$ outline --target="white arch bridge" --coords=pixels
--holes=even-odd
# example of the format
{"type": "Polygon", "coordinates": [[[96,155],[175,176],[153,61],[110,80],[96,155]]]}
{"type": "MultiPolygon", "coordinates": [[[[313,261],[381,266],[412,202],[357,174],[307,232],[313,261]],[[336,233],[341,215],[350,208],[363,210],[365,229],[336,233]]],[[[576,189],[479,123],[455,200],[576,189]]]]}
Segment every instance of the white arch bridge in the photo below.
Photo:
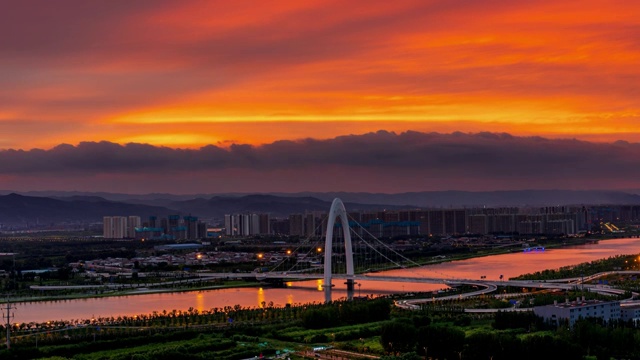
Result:
{"type": "MultiPolygon", "coordinates": [[[[353,247],[348,215],[341,200],[336,198],[332,203],[328,217],[323,251],[324,255],[323,273],[311,273],[306,270],[294,270],[244,273],[199,273],[197,278],[169,281],[143,285],[146,288],[195,282],[210,279],[241,278],[283,282],[289,280],[300,280],[323,279],[323,288],[325,292],[325,301],[331,301],[332,279],[344,280],[347,287],[347,298],[353,298],[354,285],[360,280],[411,283],[438,283],[449,286],[464,285],[478,286],[479,290],[463,294],[456,295],[456,297],[468,297],[492,292],[496,290],[498,286],[507,286],[549,289],[572,289],[577,286],[576,279],[568,279],[564,282],[558,281],[551,282],[502,280],[498,281],[465,279],[448,277],[443,274],[439,276],[399,276],[381,275],[369,273],[369,268],[364,266],[363,274],[355,274],[353,247]],[[334,228],[339,217],[344,243],[344,252],[346,265],[344,273],[333,273],[334,228]]],[[[51,290],[87,288],[122,288],[120,284],[107,284],[103,285],[65,286],[30,286],[36,290],[51,290]]],[[[590,291],[608,294],[620,294],[625,291],[588,284],[584,284],[580,286],[590,291]]],[[[406,267],[389,258],[361,237],[360,245],[364,244],[377,254],[394,264],[397,269],[406,267]]],[[[404,259],[412,266],[421,266],[406,258],[380,242],[387,250],[404,259]]],[[[421,300],[417,299],[411,303],[427,302],[432,299],[421,300]]],[[[312,249],[316,247],[307,245],[312,249]]]]}
{"type": "MultiPolygon", "coordinates": [[[[395,276],[364,274],[356,274],[354,270],[354,254],[348,215],[343,202],[338,198],[334,198],[328,217],[324,245],[324,272],[315,274],[297,271],[275,271],[255,273],[239,273],[235,274],[223,273],[200,273],[201,278],[222,278],[226,277],[247,278],[255,278],[259,280],[273,280],[277,281],[323,279],[323,286],[325,293],[325,301],[331,301],[332,279],[344,280],[347,287],[348,298],[352,298],[355,283],[361,280],[412,283],[439,283],[449,286],[466,285],[477,286],[479,290],[455,296],[459,297],[469,297],[494,292],[498,286],[508,286],[547,289],[559,289],[566,290],[575,288],[577,283],[570,283],[569,279],[565,282],[552,282],[502,280],[498,281],[465,279],[448,277],[443,275],[431,277],[419,276],[412,277],[406,276],[395,276]],[[344,243],[344,250],[346,266],[346,273],[333,273],[332,264],[334,237],[334,228],[339,217],[344,243]]],[[[593,285],[583,284],[584,288],[591,291],[609,294],[620,294],[624,291],[610,288],[604,288],[593,285]]],[[[420,266],[406,258],[414,266],[420,266]]],[[[362,239],[367,246],[373,246],[362,239]]],[[[403,256],[394,251],[396,255],[403,256]]]]}
{"type": "MultiPolygon", "coordinates": [[[[348,215],[343,202],[338,198],[334,198],[327,219],[326,233],[322,250],[324,257],[322,273],[311,273],[303,271],[276,271],[245,273],[200,273],[200,278],[244,278],[248,279],[255,278],[259,280],[270,281],[305,280],[323,279],[323,288],[325,292],[325,301],[331,301],[332,279],[344,280],[347,287],[347,293],[349,298],[353,297],[354,286],[359,280],[416,283],[439,283],[451,286],[462,284],[472,284],[483,288],[473,294],[479,294],[494,291],[496,286],[473,280],[453,279],[442,277],[426,277],[420,276],[406,277],[364,274],[355,274],[353,247],[348,215]],[[346,265],[344,273],[334,273],[333,268],[334,228],[339,218],[344,244],[344,261],[346,265]]],[[[381,256],[386,256],[362,239],[364,244],[373,249],[381,256]]],[[[402,258],[403,256],[392,250],[387,246],[386,248],[402,258]]],[[[401,265],[396,263],[396,267],[405,267],[401,265]]],[[[412,266],[420,265],[412,262],[412,266]]]]}

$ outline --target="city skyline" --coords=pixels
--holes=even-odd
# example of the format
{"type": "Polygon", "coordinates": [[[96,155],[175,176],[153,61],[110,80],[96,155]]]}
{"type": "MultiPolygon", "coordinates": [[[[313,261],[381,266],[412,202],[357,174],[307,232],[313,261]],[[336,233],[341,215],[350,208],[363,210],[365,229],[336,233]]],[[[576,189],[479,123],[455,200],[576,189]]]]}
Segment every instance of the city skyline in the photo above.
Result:
{"type": "Polygon", "coordinates": [[[0,97],[0,188],[21,191],[37,190],[102,191],[133,193],[359,191],[391,193],[432,190],[590,189],[636,189],[640,155],[638,42],[640,6],[629,2],[582,1],[578,3],[493,1],[489,3],[466,1],[329,2],[325,1],[233,2],[118,1],[103,3],[68,0],[49,2],[30,0],[4,3],[0,26],[0,97]]]}

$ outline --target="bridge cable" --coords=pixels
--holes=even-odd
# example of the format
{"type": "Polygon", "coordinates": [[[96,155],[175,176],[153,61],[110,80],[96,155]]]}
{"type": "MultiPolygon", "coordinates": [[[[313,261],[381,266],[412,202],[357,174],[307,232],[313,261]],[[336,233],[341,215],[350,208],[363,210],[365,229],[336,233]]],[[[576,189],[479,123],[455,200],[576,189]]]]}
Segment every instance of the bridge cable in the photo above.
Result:
{"type": "MultiPolygon", "coordinates": [[[[324,223],[327,218],[328,218],[328,214],[325,214],[321,220],[312,233],[311,233],[291,252],[291,256],[298,253],[298,251],[304,246],[309,246],[310,241],[312,237],[315,237],[318,230],[324,223]]],[[[315,250],[322,238],[322,235],[311,244],[312,245],[309,249],[303,256],[305,259],[311,253],[315,250]]],[[[276,269],[283,265],[290,258],[283,258],[283,260],[278,263],[271,268],[268,272],[275,272],[276,269]]],[[[297,260],[286,272],[292,271],[298,264],[297,260]]],[[[296,271],[304,272],[305,269],[301,269],[296,271]]]]}
{"type": "MultiPolygon", "coordinates": [[[[416,262],[402,255],[380,240],[370,232],[357,221],[352,217],[348,216],[370,236],[374,239],[380,244],[403,259],[407,261],[411,264],[417,267],[421,267],[425,266],[416,262]]],[[[442,275],[451,279],[455,279],[455,277],[441,272],[425,268],[425,270],[442,275]]],[[[377,250],[358,235],[363,242],[376,251],[377,250]]],[[[401,268],[406,269],[415,273],[415,274],[419,274],[402,265],[401,268]]],[[[399,265],[392,260],[388,258],[386,259],[397,265],[399,265]]]]}

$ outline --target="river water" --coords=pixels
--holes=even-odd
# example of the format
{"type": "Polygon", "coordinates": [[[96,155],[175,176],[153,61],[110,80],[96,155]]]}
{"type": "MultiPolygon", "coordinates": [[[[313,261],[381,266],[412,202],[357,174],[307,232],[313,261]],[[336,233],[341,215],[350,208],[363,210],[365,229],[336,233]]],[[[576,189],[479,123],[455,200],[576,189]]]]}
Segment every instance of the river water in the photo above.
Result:
{"type": "MultiPolygon", "coordinates": [[[[156,293],[117,297],[16,303],[14,322],[44,322],[52,320],[89,319],[94,317],[129,316],[152,313],[153,311],[198,309],[199,311],[239,304],[244,307],[259,307],[264,303],[272,303],[277,306],[324,301],[324,293],[322,289],[322,280],[288,283],[285,288],[239,288],[173,293],[156,293]]],[[[411,269],[386,271],[374,275],[398,276],[478,279],[482,276],[497,280],[503,275],[505,279],[528,273],[591,261],[617,255],[640,253],[640,238],[627,238],[602,241],[598,243],[542,251],[522,252],[488,256],[453,262],[448,262],[411,269]]],[[[402,283],[371,281],[360,281],[355,290],[355,296],[377,295],[410,291],[432,291],[446,287],[441,283],[402,283]]],[[[340,280],[334,280],[333,300],[347,297],[346,286],[340,280]]]]}

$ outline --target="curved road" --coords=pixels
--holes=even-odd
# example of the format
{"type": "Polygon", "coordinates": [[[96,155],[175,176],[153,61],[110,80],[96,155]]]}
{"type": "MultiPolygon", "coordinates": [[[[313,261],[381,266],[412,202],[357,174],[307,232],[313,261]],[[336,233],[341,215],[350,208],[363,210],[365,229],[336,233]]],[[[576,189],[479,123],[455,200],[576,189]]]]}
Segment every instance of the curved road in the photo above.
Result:
{"type": "MultiPolygon", "coordinates": [[[[461,284],[485,286],[485,289],[467,293],[435,298],[429,298],[405,300],[395,302],[396,306],[410,310],[415,310],[420,309],[419,304],[432,302],[436,300],[447,300],[472,297],[478,295],[490,293],[496,290],[498,286],[510,286],[526,288],[551,289],[571,290],[579,286],[583,287],[589,291],[606,295],[622,295],[628,291],[614,288],[607,285],[602,285],[584,284],[582,278],[575,278],[557,279],[549,282],[541,280],[513,280],[499,281],[471,280],[445,281],[448,284],[461,284]]],[[[639,275],[640,271],[611,271],[607,272],[603,272],[584,277],[584,281],[589,281],[604,276],[612,274],[632,274],[639,275]]],[[[511,310],[505,309],[465,309],[465,312],[482,312],[509,311],[528,311],[531,309],[515,309],[511,310]]],[[[626,303],[632,300],[630,299],[625,300],[626,303]]],[[[634,296],[639,294],[633,293],[634,296]]]]}

